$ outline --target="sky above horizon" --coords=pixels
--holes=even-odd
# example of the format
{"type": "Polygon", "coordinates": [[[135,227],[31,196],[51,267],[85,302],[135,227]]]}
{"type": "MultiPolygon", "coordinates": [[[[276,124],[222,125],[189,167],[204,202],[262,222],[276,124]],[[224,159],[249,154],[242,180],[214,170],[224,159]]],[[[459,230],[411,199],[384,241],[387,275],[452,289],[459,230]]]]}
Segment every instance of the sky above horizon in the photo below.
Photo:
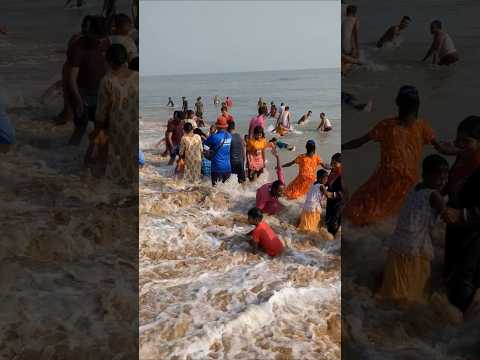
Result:
{"type": "Polygon", "coordinates": [[[140,64],[142,76],[157,75],[196,74],[278,70],[287,70],[325,68],[338,68],[340,64],[340,1],[162,1],[151,1],[141,0],[140,5],[140,64]]]}

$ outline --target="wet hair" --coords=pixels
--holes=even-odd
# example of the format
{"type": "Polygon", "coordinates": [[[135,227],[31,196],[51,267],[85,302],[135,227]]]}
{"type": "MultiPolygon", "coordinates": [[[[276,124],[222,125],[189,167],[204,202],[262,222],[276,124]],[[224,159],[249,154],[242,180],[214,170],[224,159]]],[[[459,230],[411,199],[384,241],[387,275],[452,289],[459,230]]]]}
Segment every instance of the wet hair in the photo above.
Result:
{"type": "Polygon", "coordinates": [[[195,114],[193,110],[190,109],[186,111],[186,116],[189,117],[193,116],[195,114]]]}
{"type": "Polygon", "coordinates": [[[457,132],[462,132],[475,139],[480,140],[480,116],[469,116],[463,120],[458,126],[457,128],[457,132]]]}
{"type": "Polygon", "coordinates": [[[129,65],[129,69],[133,71],[139,72],[139,58],[138,56],[136,57],[130,61],[129,65]]]}
{"type": "Polygon", "coordinates": [[[317,171],[317,179],[319,179],[323,177],[328,176],[328,172],[324,169],[321,169],[317,171]]]}
{"type": "Polygon", "coordinates": [[[325,114],[326,113],[322,112],[320,114],[321,117],[322,115],[325,116],[325,114]]]}
{"type": "Polygon", "coordinates": [[[259,208],[253,207],[255,208],[251,208],[248,212],[248,217],[253,219],[256,220],[261,221],[263,218],[263,213],[259,208]]]}
{"type": "Polygon", "coordinates": [[[449,166],[447,160],[443,157],[437,154],[426,156],[422,163],[422,170],[424,174],[430,174],[439,172],[440,170],[444,170],[444,169],[448,170],[449,166]]]}
{"type": "Polygon", "coordinates": [[[90,20],[91,20],[88,33],[93,36],[96,37],[101,38],[107,36],[106,18],[99,16],[92,16],[90,20]]]}
{"type": "Polygon", "coordinates": [[[115,15],[114,19],[114,23],[117,28],[126,24],[133,24],[133,22],[131,18],[127,15],[122,13],[115,15]]]}
{"type": "Polygon", "coordinates": [[[271,183],[271,192],[275,192],[284,184],[279,180],[275,180],[275,181],[271,183]]]}
{"type": "Polygon", "coordinates": [[[316,145],[314,141],[312,140],[308,140],[306,144],[306,147],[307,153],[314,153],[316,149],[316,145]]]}
{"type": "Polygon", "coordinates": [[[189,133],[192,132],[193,128],[193,126],[190,122],[186,122],[183,127],[183,129],[185,133],[189,133]]]}
{"type": "Polygon", "coordinates": [[[289,110],[290,109],[288,105],[287,107],[286,105],[285,110],[289,110]]]}
{"type": "Polygon", "coordinates": [[[228,108],[226,106],[222,106],[221,109],[222,113],[224,111],[228,111],[228,108]]]}
{"type": "Polygon", "coordinates": [[[442,28],[442,24],[440,20],[435,20],[431,22],[431,26],[435,26],[439,28],[440,29],[442,28]]]}
{"type": "Polygon", "coordinates": [[[270,142],[276,142],[277,141],[276,137],[273,137],[273,138],[268,141],[270,142]]]}
{"type": "Polygon", "coordinates": [[[339,163],[343,162],[341,160],[341,153],[336,153],[332,156],[331,160],[339,163]]]}
{"type": "Polygon", "coordinates": [[[349,5],[346,10],[346,14],[349,15],[356,15],[357,11],[357,6],[353,5],[349,5]]]}
{"type": "Polygon", "coordinates": [[[420,101],[418,91],[415,86],[406,85],[401,87],[396,98],[396,103],[399,109],[398,111],[398,115],[400,119],[412,114],[415,114],[415,116],[418,116],[420,101]]]}
{"type": "Polygon", "coordinates": [[[230,121],[232,122],[228,123],[228,127],[227,129],[229,132],[235,129],[235,123],[234,121],[230,121]]]}
{"type": "Polygon", "coordinates": [[[119,44],[114,44],[110,46],[111,47],[107,50],[106,57],[106,58],[109,64],[116,67],[120,66],[124,64],[128,61],[128,56],[127,51],[123,45],[119,44]]]}
{"type": "Polygon", "coordinates": [[[259,107],[258,112],[259,115],[264,115],[268,113],[268,110],[266,106],[264,105],[263,105],[259,107]]]}
{"type": "Polygon", "coordinates": [[[286,105],[282,102],[281,105],[282,106],[286,105]]]}
{"type": "Polygon", "coordinates": [[[260,126],[256,126],[254,129],[253,134],[256,135],[258,134],[259,135],[262,137],[265,137],[263,128],[260,126]]]}
{"type": "Polygon", "coordinates": [[[405,21],[409,21],[410,23],[411,19],[409,16],[403,16],[401,20],[402,22],[405,21]]]}
{"type": "Polygon", "coordinates": [[[311,114],[313,112],[310,110],[306,113],[311,114]]]}
{"type": "Polygon", "coordinates": [[[185,112],[181,111],[177,111],[177,118],[180,120],[184,120],[185,118],[185,112]]]}

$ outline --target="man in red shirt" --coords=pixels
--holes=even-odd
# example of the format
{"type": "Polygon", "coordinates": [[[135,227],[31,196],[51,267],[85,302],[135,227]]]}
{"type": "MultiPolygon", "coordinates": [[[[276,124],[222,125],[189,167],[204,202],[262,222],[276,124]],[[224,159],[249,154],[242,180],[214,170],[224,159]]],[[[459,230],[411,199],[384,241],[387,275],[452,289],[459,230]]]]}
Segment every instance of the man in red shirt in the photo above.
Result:
{"type": "Polygon", "coordinates": [[[255,229],[250,233],[248,234],[252,236],[251,244],[256,248],[259,247],[264,251],[270,256],[274,257],[281,254],[284,248],[284,245],[277,235],[265,221],[263,221],[263,214],[261,210],[257,208],[251,208],[248,213],[248,224],[255,225],[255,229]]]}

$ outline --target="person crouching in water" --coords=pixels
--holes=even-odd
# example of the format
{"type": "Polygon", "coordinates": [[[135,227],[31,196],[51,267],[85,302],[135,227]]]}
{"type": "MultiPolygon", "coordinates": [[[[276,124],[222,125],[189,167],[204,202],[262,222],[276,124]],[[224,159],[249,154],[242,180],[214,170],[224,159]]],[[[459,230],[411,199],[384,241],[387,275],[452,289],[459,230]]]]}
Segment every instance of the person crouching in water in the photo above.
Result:
{"type": "Polygon", "coordinates": [[[434,254],[431,236],[431,231],[439,215],[443,214],[447,208],[440,191],[445,185],[448,178],[449,168],[448,162],[441,156],[436,154],[425,157],[422,166],[422,181],[411,189],[407,196],[397,221],[397,226],[388,243],[389,250],[385,268],[382,287],[377,294],[378,298],[392,300],[402,303],[424,303],[426,286],[431,274],[431,262],[434,254]]]}
{"type": "Polygon", "coordinates": [[[248,211],[248,223],[251,225],[255,225],[255,229],[247,235],[251,235],[250,243],[256,251],[258,247],[270,256],[274,257],[280,255],[283,251],[285,246],[281,239],[278,236],[264,220],[263,222],[263,214],[261,210],[257,208],[253,208],[248,211]]]}
{"type": "Polygon", "coordinates": [[[317,170],[317,179],[310,188],[307,194],[305,203],[304,203],[298,226],[299,230],[310,232],[319,232],[321,224],[321,218],[322,208],[325,208],[326,198],[326,186],[328,178],[328,172],[323,169],[317,170]]]}

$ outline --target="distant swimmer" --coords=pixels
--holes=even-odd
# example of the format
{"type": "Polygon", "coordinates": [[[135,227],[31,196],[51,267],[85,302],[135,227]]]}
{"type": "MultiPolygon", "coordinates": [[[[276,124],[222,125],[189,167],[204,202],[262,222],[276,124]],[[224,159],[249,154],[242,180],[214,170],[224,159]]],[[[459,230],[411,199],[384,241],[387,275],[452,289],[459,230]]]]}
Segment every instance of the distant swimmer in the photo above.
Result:
{"type": "Polygon", "coordinates": [[[342,53],[342,54],[353,57],[358,58],[359,56],[359,51],[358,32],[359,22],[356,16],[357,12],[357,7],[354,5],[349,5],[346,10],[346,17],[343,19],[341,27],[342,53]]]}
{"type": "Polygon", "coordinates": [[[170,107],[174,107],[174,105],[173,101],[171,97],[169,97],[168,100],[167,106],[170,107]]]}
{"type": "Polygon", "coordinates": [[[203,117],[203,113],[204,105],[201,97],[198,97],[196,102],[195,105],[195,114],[198,118],[202,119],[203,117]]]}
{"type": "Polygon", "coordinates": [[[272,101],[270,105],[270,117],[274,118],[276,116],[277,110],[276,106],[273,101],[272,101]]]}
{"type": "Polygon", "coordinates": [[[329,119],[327,118],[326,117],[324,112],[320,113],[320,122],[318,127],[317,128],[318,131],[328,132],[328,131],[332,130],[332,125],[329,119]]]}
{"type": "Polygon", "coordinates": [[[370,112],[372,111],[373,102],[370,100],[367,102],[362,102],[360,101],[352,94],[344,92],[341,92],[341,96],[342,104],[350,105],[351,106],[357,110],[361,111],[370,112]]]}
{"type": "Polygon", "coordinates": [[[394,25],[388,28],[386,32],[383,35],[378,41],[376,45],[378,49],[379,48],[382,48],[385,44],[390,43],[394,43],[398,38],[401,32],[402,31],[406,29],[409,25],[412,19],[408,16],[403,16],[399,24],[398,25],[394,25]]]}
{"type": "Polygon", "coordinates": [[[297,124],[300,125],[301,125],[307,122],[307,121],[310,117],[312,113],[313,112],[309,110],[307,113],[303,114],[301,118],[298,120],[297,124]]]}
{"type": "Polygon", "coordinates": [[[450,65],[458,61],[459,57],[453,41],[452,39],[446,32],[442,31],[442,23],[438,20],[436,20],[431,23],[430,27],[430,31],[434,38],[431,46],[424,58],[421,61],[425,61],[433,55],[432,62],[433,64],[444,65],[450,65]]]}
{"type": "Polygon", "coordinates": [[[228,95],[225,100],[226,104],[228,109],[231,109],[233,106],[233,101],[228,95]]]}
{"type": "Polygon", "coordinates": [[[220,104],[220,100],[218,96],[216,95],[215,94],[213,101],[214,106],[218,107],[220,104]]]}

